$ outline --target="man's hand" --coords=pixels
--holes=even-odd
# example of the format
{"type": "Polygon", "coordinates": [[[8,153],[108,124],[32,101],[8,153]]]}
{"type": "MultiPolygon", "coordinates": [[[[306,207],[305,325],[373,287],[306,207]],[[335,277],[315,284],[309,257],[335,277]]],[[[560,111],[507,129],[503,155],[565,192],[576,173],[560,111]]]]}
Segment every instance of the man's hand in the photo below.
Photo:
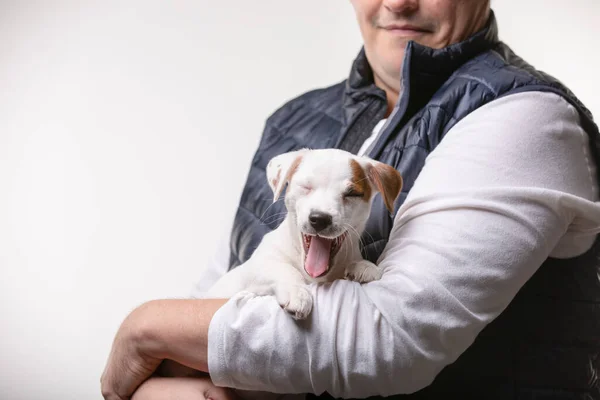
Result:
{"type": "Polygon", "coordinates": [[[107,400],[122,400],[129,399],[138,386],[149,377],[163,360],[151,356],[144,351],[144,335],[142,325],[147,308],[151,307],[151,303],[147,303],[135,309],[128,315],[121,325],[114,340],[107,364],[101,378],[101,388],[103,397],[107,400]]]}
{"type": "Polygon", "coordinates": [[[101,389],[103,397],[107,400],[128,400],[142,383],[149,378],[164,359],[171,359],[181,364],[199,371],[208,372],[208,327],[213,315],[226,300],[155,300],[142,305],[130,313],[121,325],[116,335],[107,364],[101,378],[101,389]]]}

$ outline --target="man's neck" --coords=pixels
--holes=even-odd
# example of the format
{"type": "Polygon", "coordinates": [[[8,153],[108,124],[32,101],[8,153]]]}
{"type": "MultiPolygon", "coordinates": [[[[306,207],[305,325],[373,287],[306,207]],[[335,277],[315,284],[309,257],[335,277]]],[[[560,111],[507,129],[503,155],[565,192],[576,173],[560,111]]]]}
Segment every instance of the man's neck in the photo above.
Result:
{"type": "MultiPolygon", "coordinates": [[[[397,102],[399,97],[399,93],[401,89],[399,90],[386,83],[384,79],[382,79],[376,74],[374,74],[374,81],[376,86],[385,91],[386,95],[387,103],[387,108],[385,116],[387,118],[391,113],[394,107],[397,102]]],[[[396,82],[398,83],[398,88],[400,88],[400,82],[396,82]]]]}

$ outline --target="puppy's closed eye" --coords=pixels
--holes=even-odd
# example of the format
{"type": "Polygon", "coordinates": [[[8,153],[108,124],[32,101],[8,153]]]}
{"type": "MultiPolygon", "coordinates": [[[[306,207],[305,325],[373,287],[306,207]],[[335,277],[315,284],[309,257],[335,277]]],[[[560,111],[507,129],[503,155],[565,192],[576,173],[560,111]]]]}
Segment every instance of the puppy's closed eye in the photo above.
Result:
{"type": "Polygon", "coordinates": [[[364,192],[359,191],[353,188],[350,188],[344,192],[343,195],[344,198],[360,198],[364,197],[364,192]]]}
{"type": "Polygon", "coordinates": [[[304,194],[306,195],[311,193],[313,189],[313,188],[310,184],[306,183],[301,183],[297,184],[298,189],[304,194]]]}

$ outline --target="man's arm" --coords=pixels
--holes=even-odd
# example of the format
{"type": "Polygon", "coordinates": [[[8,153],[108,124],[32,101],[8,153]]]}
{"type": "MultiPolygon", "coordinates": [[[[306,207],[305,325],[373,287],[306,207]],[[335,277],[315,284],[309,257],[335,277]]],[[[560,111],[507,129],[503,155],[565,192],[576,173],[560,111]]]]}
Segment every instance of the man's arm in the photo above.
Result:
{"type": "Polygon", "coordinates": [[[145,352],[153,358],[164,359],[171,359],[187,367],[204,372],[208,372],[207,358],[208,354],[208,326],[214,314],[227,300],[223,299],[170,299],[168,300],[155,300],[145,304],[144,316],[144,320],[139,323],[139,330],[140,344],[145,352]]]}
{"type": "Polygon", "coordinates": [[[500,99],[474,112],[457,124],[429,157],[425,166],[396,218],[389,242],[379,262],[385,273],[381,280],[362,285],[348,281],[337,281],[330,285],[314,285],[315,308],[307,321],[295,322],[269,297],[236,296],[216,312],[209,326],[208,366],[212,379],[217,385],[282,393],[328,392],[335,397],[361,397],[413,392],[429,384],[444,366],[454,361],[473,341],[479,332],[502,312],[518,291],[548,256],[569,257],[583,253],[590,247],[600,226],[600,206],[597,202],[595,167],[590,159],[587,136],[580,126],[575,110],[555,94],[525,93],[500,99]]]}
{"type": "MultiPolygon", "coordinates": [[[[115,337],[109,358],[101,378],[101,391],[106,400],[129,400],[133,394],[154,372],[164,359],[170,359],[195,370],[208,372],[207,358],[208,330],[210,321],[215,313],[227,300],[221,299],[196,299],[186,300],[175,299],[171,300],[156,300],[145,303],[131,312],[122,323],[115,337]]],[[[145,388],[149,393],[153,388],[145,388]]]]}

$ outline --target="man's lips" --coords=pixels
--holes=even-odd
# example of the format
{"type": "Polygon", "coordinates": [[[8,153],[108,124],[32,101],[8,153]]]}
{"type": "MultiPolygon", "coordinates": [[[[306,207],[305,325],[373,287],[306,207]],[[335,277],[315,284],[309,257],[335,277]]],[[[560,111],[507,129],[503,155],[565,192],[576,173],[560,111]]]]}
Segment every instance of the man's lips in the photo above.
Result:
{"type": "Polygon", "coordinates": [[[388,24],[381,28],[394,34],[405,36],[417,36],[431,32],[430,30],[413,25],[397,24],[388,24]]]}

